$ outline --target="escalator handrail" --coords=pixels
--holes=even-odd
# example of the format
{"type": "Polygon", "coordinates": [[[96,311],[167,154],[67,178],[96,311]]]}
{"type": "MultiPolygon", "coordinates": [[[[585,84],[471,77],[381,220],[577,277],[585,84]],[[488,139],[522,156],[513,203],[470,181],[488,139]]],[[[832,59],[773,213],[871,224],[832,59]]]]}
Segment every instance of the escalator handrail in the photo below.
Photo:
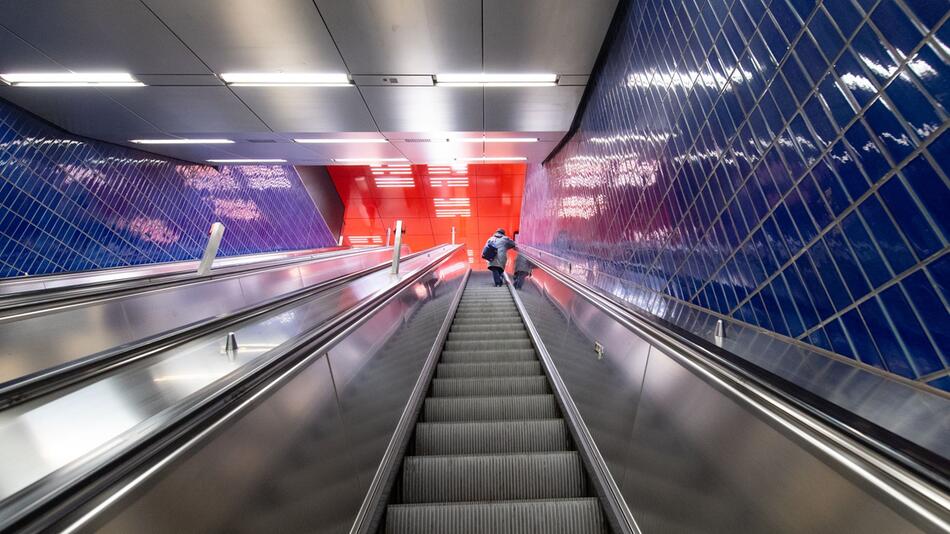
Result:
{"type": "Polygon", "coordinates": [[[770,420],[778,423],[851,471],[886,492],[924,517],[939,525],[946,525],[940,513],[946,514],[950,507],[946,475],[947,463],[935,453],[927,450],[867,421],[864,425],[873,425],[882,434],[873,436],[840,418],[841,409],[782,378],[756,366],[688,332],[672,325],[660,324],[657,320],[615,302],[590,286],[564,274],[554,267],[529,252],[525,255],[532,263],[582,297],[611,318],[657,346],[688,369],[770,420]],[[896,449],[889,440],[895,438],[905,441],[899,446],[916,449],[911,456],[906,449],[896,449]]]}
{"type": "Polygon", "coordinates": [[[150,291],[170,289],[213,280],[221,280],[239,277],[298,264],[325,262],[387,248],[385,246],[361,249],[353,249],[349,252],[333,254],[329,253],[317,253],[304,256],[224,267],[216,269],[205,275],[199,275],[194,272],[173,272],[115,281],[104,281],[66,287],[56,287],[0,296],[0,321],[17,320],[27,315],[42,314],[67,308],[112,300],[150,291]]]}
{"type": "MultiPolygon", "coordinates": [[[[448,250],[404,278],[346,310],[332,319],[286,342],[268,356],[239,369],[230,375],[193,394],[189,402],[185,402],[152,419],[132,436],[124,437],[122,450],[114,452],[94,466],[78,465],[54,480],[48,480],[1,503],[15,510],[4,517],[0,508],[0,531],[44,532],[59,523],[76,520],[81,524],[102,512],[115,500],[140,485],[175,458],[179,457],[213,431],[242,413],[250,406],[315,360],[320,358],[402,292],[461,249],[462,245],[448,245],[448,250]],[[115,485],[123,482],[124,486],[116,490],[115,485]],[[111,487],[114,491],[104,495],[111,487]]],[[[442,245],[413,255],[431,254],[442,245]]],[[[62,531],[71,532],[80,527],[74,525],[62,531]]]]}
{"type": "MultiPolygon", "coordinates": [[[[231,313],[211,317],[121,346],[87,356],[14,379],[0,384],[0,410],[4,409],[73,384],[187,343],[213,332],[271,312],[277,309],[375,272],[388,268],[392,264],[390,259],[374,266],[311,285],[235,310],[231,313]]],[[[430,251],[422,251],[405,256],[402,260],[408,260],[430,251]]]]}

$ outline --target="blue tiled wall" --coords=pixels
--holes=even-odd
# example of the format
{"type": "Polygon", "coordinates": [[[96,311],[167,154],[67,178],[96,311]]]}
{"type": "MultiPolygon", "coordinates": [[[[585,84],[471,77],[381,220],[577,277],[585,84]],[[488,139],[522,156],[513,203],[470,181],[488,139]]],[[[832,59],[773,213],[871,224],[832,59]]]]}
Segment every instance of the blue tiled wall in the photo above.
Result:
{"type": "Polygon", "coordinates": [[[593,79],[578,130],[548,163],[528,170],[520,238],[539,247],[594,269],[591,282],[605,288],[619,286],[628,301],[661,316],[670,298],[947,390],[950,365],[950,186],[950,135],[947,131],[950,91],[948,3],[944,0],[633,0],[625,12],[601,73],[593,79]]]}
{"type": "Polygon", "coordinates": [[[334,239],[291,166],[248,166],[216,168],[175,161],[152,154],[69,135],[0,99],[0,278],[74,271],[157,262],[200,258],[211,223],[219,220],[227,226],[219,252],[220,256],[332,246],[334,239]]]}

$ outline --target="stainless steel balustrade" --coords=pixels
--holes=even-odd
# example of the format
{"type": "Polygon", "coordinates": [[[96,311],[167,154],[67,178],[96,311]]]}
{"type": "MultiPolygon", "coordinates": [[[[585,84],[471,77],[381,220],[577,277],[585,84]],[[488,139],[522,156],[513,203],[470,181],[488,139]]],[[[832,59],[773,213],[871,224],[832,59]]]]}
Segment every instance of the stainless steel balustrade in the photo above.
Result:
{"type": "MultiPolygon", "coordinates": [[[[0,305],[18,296],[50,294],[56,292],[126,284],[141,284],[175,277],[182,278],[197,277],[198,260],[182,261],[109,268],[96,270],[48,275],[17,277],[0,281],[0,305]]],[[[340,247],[327,248],[255,254],[217,258],[213,264],[212,275],[232,272],[243,269],[276,264],[283,262],[350,253],[355,249],[340,247]]]]}
{"type": "Polygon", "coordinates": [[[67,532],[124,532],[345,531],[360,508],[423,367],[447,326],[449,311],[467,272],[468,260],[462,247],[452,246],[447,255],[404,259],[400,275],[385,275],[401,286],[375,298],[371,306],[335,323],[325,335],[295,352],[300,354],[270,378],[234,401],[221,400],[222,406],[209,423],[170,442],[142,466],[110,484],[106,491],[76,509],[73,502],[55,524],[38,521],[17,524],[27,532],[44,527],[67,532]],[[422,261],[436,261],[431,267],[419,269],[422,261]]]}
{"type": "Polygon", "coordinates": [[[378,248],[355,254],[336,255],[240,274],[208,278],[202,281],[141,291],[112,298],[101,298],[88,302],[0,316],[0,393],[92,360],[109,358],[115,351],[124,351],[134,345],[143,344],[179,329],[231,313],[351,273],[367,269],[389,261],[390,249],[378,248]]]}
{"type": "MultiPolygon", "coordinates": [[[[548,268],[537,267],[519,296],[549,360],[578,411],[609,474],[608,489],[613,488],[615,500],[627,508],[627,532],[902,532],[946,532],[950,527],[950,502],[946,486],[922,476],[874,447],[874,436],[862,441],[802,409],[797,404],[718,362],[714,355],[647,323],[586,287],[548,268]],[[595,342],[604,347],[602,356],[595,349],[595,342]]],[[[948,441],[947,409],[933,422],[948,441]]],[[[933,478],[941,479],[944,474],[933,471],[933,478]]]]}
{"type": "Polygon", "coordinates": [[[194,467],[210,469],[199,485],[178,469],[157,472],[155,491],[141,497],[165,510],[171,503],[150,500],[158,495],[179,505],[205,507],[209,518],[196,518],[188,512],[160,513],[165,519],[140,523],[134,531],[167,531],[175,521],[200,531],[205,521],[232,521],[236,516],[253,517],[254,500],[230,501],[230,497],[247,497],[251,491],[267,491],[267,484],[280,482],[271,469],[283,469],[294,489],[320,492],[336,504],[318,509],[323,518],[346,512],[345,499],[355,499],[354,513],[378,462],[405,401],[404,395],[418,374],[417,349],[425,343],[425,332],[437,332],[446,314],[439,311],[467,268],[467,258],[461,248],[444,246],[405,258],[400,276],[381,270],[352,283],[362,288],[342,291],[333,300],[321,299],[311,312],[295,307],[251,325],[237,336],[247,341],[239,346],[236,363],[222,351],[223,337],[164,362],[159,361],[76,389],[74,399],[62,394],[58,406],[36,407],[50,414],[71,409],[85,421],[69,425],[67,415],[45,422],[47,431],[60,432],[62,436],[43,435],[41,412],[35,419],[18,454],[33,453],[27,449],[31,438],[44,450],[35,452],[33,461],[5,450],[2,455],[24,465],[47,459],[44,452],[88,446],[87,435],[96,431],[96,421],[118,419],[118,426],[98,435],[103,444],[73,453],[73,460],[0,503],[0,526],[28,527],[39,523],[19,523],[41,506],[56,506],[53,497],[75,488],[74,481],[114,482],[95,473],[111,471],[114,462],[148,450],[174,428],[185,441],[192,419],[219,406],[232,410],[260,386],[277,399],[251,409],[256,400],[248,400],[205,434],[215,448],[209,454],[190,448],[162,461],[181,460],[194,467]],[[310,480],[304,475],[301,454],[318,459],[327,451],[337,452],[332,462],[315,462],[310,480]],[[161,491],[166,475],[178,483],[181,473],[188,479],[183,490],[161,491]],[[394,331],[413,333],[402,337],[402,349],[392,349],[394,331]],[[320,307],[332,321],[314,321],[320,307]],[[188,493],[211,490],[216,496],[212,499],[188,493]],[[90,427],[69,441],[70,430],[82,429],[84,424],[90,427]],[[282,387],[267,382],[275,376],[282,387]],[[234,435],[238,428],[251,434],[234,435]],[[186,460],[200,454],[198,463],[186,460]],[[222,429],[233,423],[235,431],[222,429]]]}

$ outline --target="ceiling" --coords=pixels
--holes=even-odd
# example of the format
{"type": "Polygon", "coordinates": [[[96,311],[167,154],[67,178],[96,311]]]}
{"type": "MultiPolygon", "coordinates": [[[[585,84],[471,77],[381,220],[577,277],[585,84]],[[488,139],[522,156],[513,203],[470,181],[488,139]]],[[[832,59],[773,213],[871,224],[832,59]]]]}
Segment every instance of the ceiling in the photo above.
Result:
{"type": "Polygon", "coordinates": [[[149,145],[151,151],[191,161],[228,158],[284,158],[295,164],[326,164],[337,158],[406,158],[415,163],[471,157],[524,156],[531,162],[543,161],[569,128],[618,0],[32,0],[28,2],[0,2],[0,72],[77,71],[122,71],[132,73],[148,87],[80,88],[39,88],[0,86],[0,96],[76,134],[128,145],[129,139],[208,136],[235,139],[234,145],[149,145]],[[225,72],[280,72],[347,72],[356,83],[348,87],[235,87],[224,85],[217,74],[225,72]],[[431,74],[462,72],[511,73],[557,73],[561,79],[555,87],[432,87],[431,74]],[[383,136],[392,143],[372,145],[305,145],[292,142],[295,137],[336,137],[383,136]],[[539,139],[537,143],[454,143],[446,138],[527,136],[539,139]],[[383,85],[383,77],[398,77],[401,86],[383,85]]]}
{"type": "Polygon", "coordinates": [[[329,166],[328,169],[345,207],[342,235],[345,245],[361,246],[385,244],[388,228],[394,228],[396,219],[404,223],[404,242],[417,251],[451,241],[453,226],[456,233],[456,242],[466,244],[475,268],[484,268],[485,263],[479,259],[483,244],[497,228],[504,228],[510,236],[518,229],[526,168],[525,164],[472,164],[451,166],[404,165],[400,166],[329,166]]]}

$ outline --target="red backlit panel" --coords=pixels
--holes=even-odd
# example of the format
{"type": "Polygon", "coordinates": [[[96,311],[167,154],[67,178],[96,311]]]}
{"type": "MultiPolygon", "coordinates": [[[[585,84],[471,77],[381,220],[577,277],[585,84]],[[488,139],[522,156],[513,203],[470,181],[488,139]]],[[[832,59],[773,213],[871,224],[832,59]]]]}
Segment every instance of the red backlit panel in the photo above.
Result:
{"type": "Polygon", "coordinates": [[[396,220],[402,220],[405,229],[404,242],[415,251],[450,242],[453,226],[456,233],[456,242],[467,244],[474,269],[485,269],[485,262],[478,257],[485,240],[498,228],[504,228],[510,237],[518,229],[526,168],[524,164],[415,165],[404,164],[381,165],[370,166],[328,166],[329,172],[345,205],[343,234],[344,244],[358,246],[385,243],[387,228],[393,228],[396,220]]]}

